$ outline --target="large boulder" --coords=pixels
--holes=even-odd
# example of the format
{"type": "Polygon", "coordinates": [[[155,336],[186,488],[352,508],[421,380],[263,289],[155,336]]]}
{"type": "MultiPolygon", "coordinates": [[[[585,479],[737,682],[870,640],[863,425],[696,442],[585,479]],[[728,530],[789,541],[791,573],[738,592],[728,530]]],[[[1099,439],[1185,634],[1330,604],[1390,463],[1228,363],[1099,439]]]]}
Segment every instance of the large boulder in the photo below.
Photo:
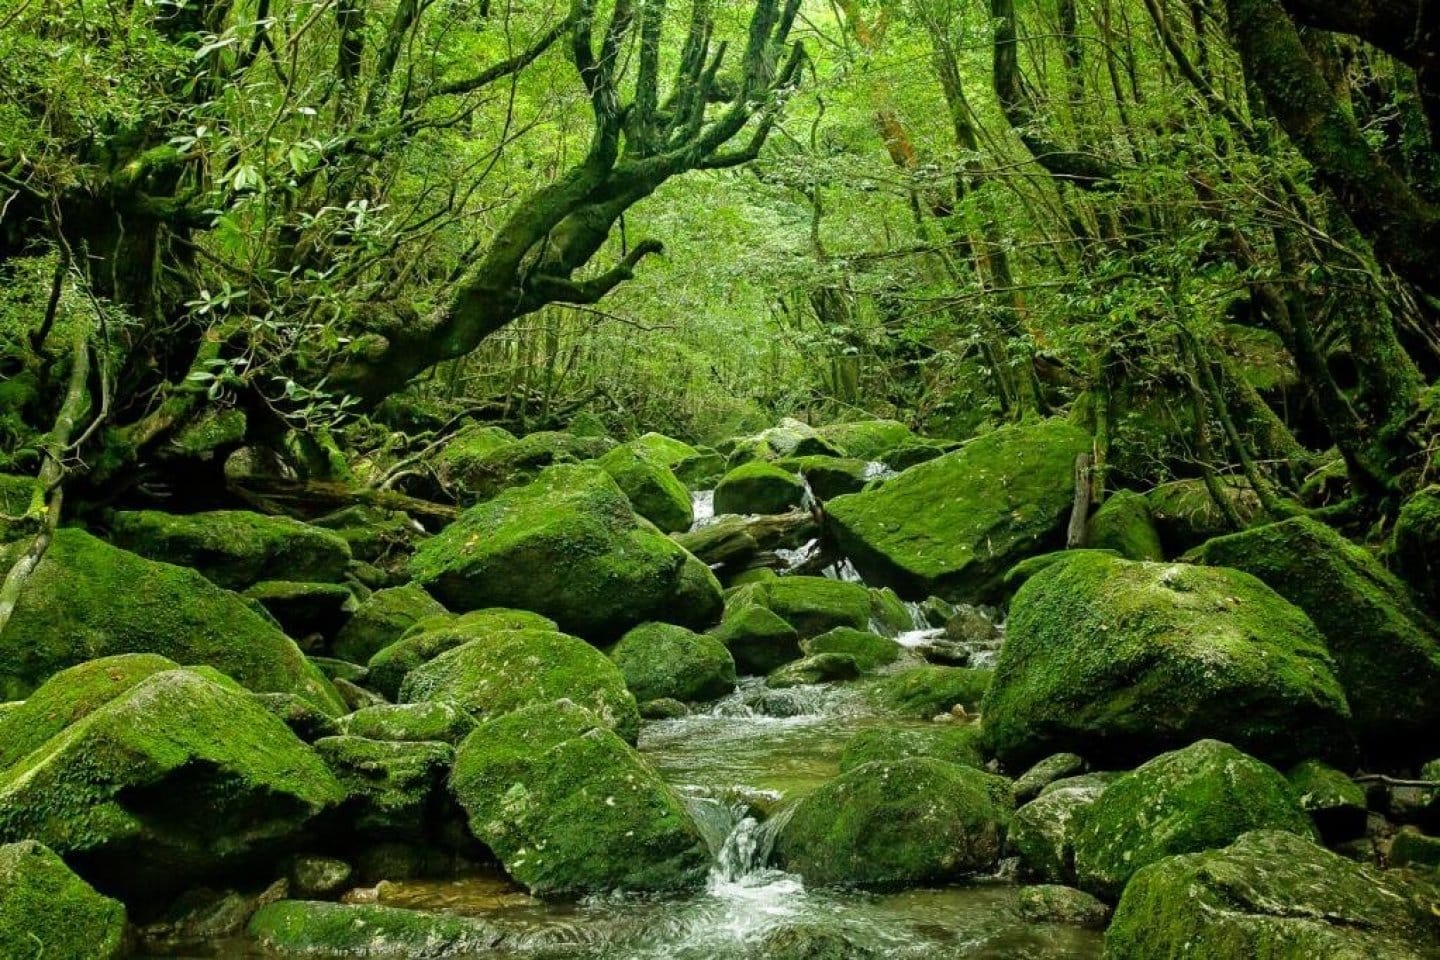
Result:
{"type": "Polygon", "coordinates": [[[750,437],[738,438],[730,445],[727,463],[730,469],[755,460],[771,460],[789,457],[814,455],[843,456],[845,452],[821,437],[813,427],[792,418],[785,418],[776,426],[750,437]]]}
{"type": "Polygon", "coordinates": [[[424,839],[428,826],[442,819],[447,798],[444,788],[456,751],[449,743],[405,740],[374,740],[359,736],[345,735],[322,738],[313,744],[316,751],[346,791],[348,797],[338,812],[347,833],[372,837],[414,840],[424,839]]]}
{"type": "Polygon", "coordinates": [[[1040,795],[1020,806],[1011,819],[1006,840],[1009,851],[1018,858],[1020,875],[1025,879],[1055,884],[1071,884],[1075,883],[1074,844],[1086,811],[1095,804],[1108,786],[1109,780],[1094,774],[1057,781],[1041,791],[1040,795]]]}
{"type": "Polygon", "coordinates": [[[928,758],[968,767],[981,768],[984,764],[979,741],[980,728],[976,725],[930,724],[926,726],[875,726],[855,734],[846,742],[839,762],[840,772],[846,772],[868,763],[878,761],[893,762],[914,757],[928,758]]]}
{"type": "Polygon", "coordinates": [[[396,641],[417,622],[425,618],[446,613],[446,609],[418,585],[406,585],[378,590],[365,599],[335,638],[331,648],[336,656],[355,663],[365,663],[378,652],[396,641]]]}
{"type": "Polygon", "coordinates": [[[1003,573],[1024,556],[1062,545],[1065,523],[1072,506],[1074,460],[1091,446],[1087,434],[1063,420],[1053,419],[1033,424],[1004,427],[971,442],[958,451],[914,467],[873,490],[833,499],[827,506],[827,519],[839,546],[869,582],[890,586],[909,599],[920,600],[933,594],[953,601],[987,599],[998,593],[1003,573]]]}
{"type": "Polygon", "coordinates": [[[341,734],[377,741],[406,742],[431,742],[458,743],[474,728],[476,722],[470,713],[457,705],[441,701],[424,701],[410,704],[379,704],[363,708],[340,719],[337,723],[337,728],[341,734]]]}
{"type": "Polygon", "coordinates": [[[872,598],[868,590],[860,584],[825,577],[787,576],[752,585],[732,597],[730,605],[736,608],[748,604],[761,606],[771,611],[793,627],[802,639],[816,636],[841,626],[862,630],[869,627],[872,614],[872,598]]]}
{"type": "Polygon", "coordinates": [[[880,710],[915,719],[928,719],[941,714],[949,714],[957,704],[971,711],[980,705],[992,680],[992,672],[987,670],[937,665],[925,665],[880,678],[869,688],[869,698],[880,710]]]}
{"type": "Polygon", "coordinates": [[[648,520],[664,533],[687,531],[693,523],[693,504],[688,490],[675,476],[665,463],[653,460],[646,454],[629,446],[618,446],[595,462],[611,476],[630,501],[636,513],[648,520]]]}
{"type": "Polygon", "coordinates": [[[784,470],[796,472],[802,477],[816,499],[826,501],[842,495],[859,492],[872,480],[878,476],[877,465],[859,459],[818,456],[781,459],[776,465],[784,470]]]}
{"type": "Polygon", "coordinates": [[[635,698],[626,688],[624,675],[609,658],[583,640],[555,631],[530,629],[503,632],[458,646],[410,672],[401,686],[400,700],[410,703],[432,700],[456,703],[483,719],[535,704],[568,699],[590,710],[631,743],[638,737],[639,719],[635,698]]]}
{"type": "Polygon", "coordinates": [[[830,424],[815,429],[818,436],[842,450],[847,457],[870,461],[887,461],[887,456],[893,451],[916,443],[919,438],[905,425],[897,421],[884,419],[830,424]]]}
{"type": "MultiPolygon", "coordinates": [[[[344,712],[343,704],[329,682],[290,639],[235,594],[219,588],[191,569],[148,560],[99,540],[76,528],[58,529],[46,554],[31,576],[0,639],[0,699],[22,698],[59,670],[92,659],[120,653],[155,653],[182,664],[212,666],[254,691],[296,694],[334,716],[344,712]]],[[[23,547],[16,545],[0,552],[0,570],[8,570],[23,547]]]]}
{"type": "Polygon", "coordinates": [[[568,701],[531,706],[482,723],[460,747],[451,781],[452,792],[467,814],[471,832],[494,852],[510,875],[533,893],[544,896],[582,895],[617,890],[667,892],[694,888],[702,880],[711,860],[705,842],[682,802],[645,761],[592,713],[568,701]]]}
{"type": "Polygon", "coordinates": [[[1423,759],[1429,733],[1440,723],[1440,647],[1433,622],[1412,603],[1403,584],[1366,551],[1328,527],[1307,517],[1299,517],[1208,541],[1185,559],[1243,570],[1254,575],[1307,614],[1323,635],[1353,715],[1355,728],[1368,754],[1386,758],[1423,759]]]}
{"type": "Polygon", "coordinates": [[[1227,848],[1164,859],[1138,872],[1126,888],[1105,938],[1107,960],[1157,960],[1161,958],[1204,958],[1208,960],[1374,960],[1420,960],[1440,954],[1435,918],[1388,874],[1381,874],[1326,850],[1300,835],[1281,831],[1248,832],[1227,848]]]}
{"type": "Polygon", "coordinates": [[[336,533],[292,519],[243,511],[217,511],[180,515],[146,510],[116,512],[110,523],[110,538],[116,545],[148,558],[193,568],[221,587],[239,590],[265,580],[304,582],[334,582],[342,579],[351,559],[349,544],[336,533]]]}
{"type": "Polygon", "coordinates": [[[552,467],[533,483],[507,490],[492,500],[466,510],[457,521],[419,547],[409,563],[412,576],[448,607],[460,612],[503,605],[532,610],[553,619],[562,629],[598,643],[613,640],[641,622],[660,621],[703,627],[718,615],[722,602],[718,581],[698,575],[687,552],[634,513],[624,493],[603,469],[586,465],[552,467]]]}
{"type": "Polygon", "coordinates": [[[769,609],[747,603],[728,609],[722,622],[707,634],[726,647],[732,656],[738,672],[748,675],[762,675],[802,656],[799,633],[791,624],[769,609]]]}
{"type": "Polygon", "coordinates": [[[877,761],[854,768],[801,799],[775,839],[775,857],[785,869],[800,874],[810,886],[857,885],[880,888],[897,888],[949,881],[968,874],[990,871],[998,860],[1007,811],[997,807],[992,798],[988,775],[974,769],[927,758],[912,758],[891,762],[877,761]]]}
{"type": "Polygon", "coordinates": [[[983,708],[987,739],[1003,763],[1020,769],[1054,752],[1073,751],[1100,765],[1125,765],[1206,737],[1228,741],[1263,759],[1285,766],[1307,758],[1344,757],[1353,749],[1349,711],[1321,635],[1303,613],[1249,574],[1222,568],[1134,562],[1087,550],[1052,564],[1028,580],[1013,600],[1006,638],[983,708]]]}
{"type": "Polygon", "coordinates": [[[676,477],[691,490],[697,490],[713,488],[714,483],[725,471],[725,458],[713,449],[706,447],[696,447],[679,440],[651,432],[643,435],[626,444],[639,453],[644,453],[652,460],[669,467],[676,477]]]}
{"type": "Polygon", "coordinates": [[[714,509],[717,514],[761,515],[785,513],[800,506],[805,497],[805,485],[798,475],[767,461],[756,460],[734,468],[725,474],[714,491],[714,509]]]}
{"type": "Polygon", "coordinates": [[[1391,547],[1391,555],[1397,570],[1420,594],[1433,610],[1440,612],[1440,485],[1432,485],[1418,492],[1403,505],[1397,517],[1391,547]]]}
{"type": "Polygon", "coordinates": [[[686,628],[671,624],[643,624],[628,632],[608,654],[619,668],[627,686],[638,702],[644,703],[655,699],[671,699],[687,702],[712,700],[732,692],[737,681],[735,662],[724,644],[712,636],[696,634],[686,628]]]}
{"type": "Polygon", "coordinates": [[[807,656],[823,654],[841,654],[853,657],[862,672],[870,672],[894,662],[900,658],[903,648],[894,641],[873,632],[841,626],[801,642],[801,648],[807,656]]]}
{"type": "Polygon", "coordinates": [[[22,960],[29,958],[55,958],[59,960],[114,960],[122,955],[126,916],[123,904],[99,894],[74,873],[55,853],[32,839],[0,846],[0,956],[22,960]]]}
{"type": "Polygon", "coordinates": [[[318,757],[282,723],[226,678],[178,668],[148,676],[72,724],[0,774],[0,840],[36,839],[83,867],[82,873],[103,890],[138,900],[159,897],[197,879],[234,870],[275,853],[317,814],[344,799],[345,792],[318,757]]]}
{"type": "Polygon", "coordinates": [[[1075,867],[1081,888],[1109,899],[1117,898],[1134,872],[1165,857],[1224,847],[1251,830],[1286,830],[1309,837],[1314,828],[1287,781],[1278,771],[1219,741],[1206,740],[1158,757],[1115,780],[1084,813],[1074,843],[1075,867]]]}
{"type": "Polygon", "coordinates": [[[556,630],[555,622],[534,612],[502,608],[471,611],[461,615],[446,614],[427,617],[415,622],[399,639],[377,652],[368,662],[369,684],[389,698],[397,697],[405,677],[411,671],[446,652],[471,641],[486,639],[496,634],[519,629],[556,630]]]}

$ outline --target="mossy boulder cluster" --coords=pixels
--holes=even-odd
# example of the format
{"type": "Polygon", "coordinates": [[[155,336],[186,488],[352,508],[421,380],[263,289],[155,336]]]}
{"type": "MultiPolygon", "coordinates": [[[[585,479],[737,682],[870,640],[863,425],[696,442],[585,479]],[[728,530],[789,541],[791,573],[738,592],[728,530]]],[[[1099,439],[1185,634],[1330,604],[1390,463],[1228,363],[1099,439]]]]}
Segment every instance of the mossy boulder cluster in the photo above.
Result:
{"type": "Polygon", "coordinates": [[[438,483],[438,490],[423,486],[420,491],[468,503],[486,500],[509,488],[531,482],[548,466],[588,461],[600,457],[615,446],[614,441],[603,437],[589,437],[561,431],[541,431],[518,438],[498,426],[472,423],[439,447],[428,461],[430,473],[438,483]]]}
{"type": "Polygon", "coordinates": [[[419,547],[410,563],[410,574],[451,610],[466,611],[498,606],[517,606],[551,618],[564,630],[596,642],[613,641],[642,622],[661,621],[702,628],[718,618],[722,604],[719,585],[706,568],[653,526],[637,517],[624,493],[602,468],[585,465],[550,467],[533,483],[511,489],[462,513],[459,519],[419,547]]]}
{"type": "Polygon", "coordinates": [[[1005,764],[1023,767],[1059,750],[1078,753],[1097,763],[1130,764],[1203,738],[1221,739],[1283,766],[1309,758],[1348,758],[1352,751],[1351,714],[1323,637],[1303,612],[1251,575],[1231,569],[1129,561],[1092,551],[1060,559],[1029,579],[1014,598],[1005,643],[983,706],[987,741],[1005,764]]]}
{"type": "Polygon", "coordinates": [[[836,498],[827,505],[827,517],[838,544],[869,582],[892,587],[903,596],[918,600],[933,595],[954,601],[985,599],[997,594],[1003,574],[1017,561],[1060,541],[1073,498],[1075,458],[1091,446],[1087,434],[1063,420],[1053,419],[1034,424],[1005,427],[976,439],[957,451],[908,469],[875,490],[836,498]]]}

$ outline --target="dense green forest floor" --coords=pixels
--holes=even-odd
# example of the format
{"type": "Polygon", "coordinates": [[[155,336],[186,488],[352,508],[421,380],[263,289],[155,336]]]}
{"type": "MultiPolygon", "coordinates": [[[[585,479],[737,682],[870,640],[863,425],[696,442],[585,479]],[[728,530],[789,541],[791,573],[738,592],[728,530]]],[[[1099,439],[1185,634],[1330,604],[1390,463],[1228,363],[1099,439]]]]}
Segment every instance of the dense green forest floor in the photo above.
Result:
{"type": "Polygon", "coordinates": [[[1440,6],[1419,0],[1342,4],[1310,0],[557,0],[517,6],[474,0],[14,0],[0,9],[0,960],[501,957],[686,960],[1440,957],[1440,6]]]}

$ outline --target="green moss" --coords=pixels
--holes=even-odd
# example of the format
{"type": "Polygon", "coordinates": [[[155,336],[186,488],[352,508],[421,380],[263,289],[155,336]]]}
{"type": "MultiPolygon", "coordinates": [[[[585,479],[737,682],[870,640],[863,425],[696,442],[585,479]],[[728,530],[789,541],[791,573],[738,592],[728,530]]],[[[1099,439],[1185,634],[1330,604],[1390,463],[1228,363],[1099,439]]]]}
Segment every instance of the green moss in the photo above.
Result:
{"type": "Polygon", "coordinates": [[[702,629],[711,625],[721,618],[724,610],[724,602],[721,584],[714,572],[703,562],[688,553],[682,565],[679,579],[674,596],[667,608],[667,619],[697,629],[702,629]]]}
{"type": "Polygon", "coordinates": [[[773,463],[756,460],[734,468],[725,474],[714,490],[714,507],[716,514],[734,514],[747,515],[784,513],[801,505],[805,495],[805,483],[795,474],[773,463]]]}
{"type": "Polygon", "coordinates": [[[839,458],[820,456],[810,456],[778,460],[776,466],[802,476],[816,498],[824,502],[838,496],[858,492],[864,488],[871,478],[869,462],[861,459],[839,458]]]}
{"type": "Polygon", "coordinates": [[[628,446],[619,446],[596,461],[614,480],[630,501],[636,513],[650,521],[663,532],[687,531],[693,523],[693,506],[689,492],[664,463],[652,460],[647,455],[628,446]]]}
{"type": "Polygon", "coordinates": [[[915,443],[918,439],[906,425],[892,420],[869,420],[826,425],[815,429],[817,435],[843,451],[846,456],[867,461],[886,461],[889,453],[897,448],[915,443]]]}
{"type": "Polygon", "coordinates": [[[212,455],[223,448],[238,446],[245,439],[247,424],[245,412],[238,408],[232,408],[206,410],[196,419],[183,426],[169,444],[174,451],[190,457],[204,457],[212,455]]]}
{"type": "Polygon", "coordinates": [[[1076,752],[1094,763],[1125,764],[1206,737],[1227,740],[1267,760],[1285,764],[1312,757],[1344,757],[1352,748],[1348,709],[1320,634],[1301,612],[1255,578],[1235,570],[1174,564],[1135,563],[1092,552],[1077,552],[1032,577],[1013,599],[1005,644],[983,706],[987,740],[1005,765],[1022,768],[1054,752],[1076,752]]]}
{"type": "Polygon", "coordinates": [[[371,905],[285,900],[263,906],[251,919],[247,931],[266,950],[283,957],[333,958],[340,956],[363,957],[373,960],[437,960],[487,955],[499,946],[503,936],[492,926],[480,920],[433,912],[371,905]]]}
{"type": "Polygon", "coordinates": [[[369,682],[375,689],[392,698],[398,695],[402,683],[408,673],[439,655],[471,641],[486,639],[498,633],[519,629],[555,630],[557,625],[552,620],[529,611],[494,608],[474,611],[462,615],[446,614],[433,615],[416,621],[398,640],[379,651],[369,661],[369,682]]]}
{"type": "Polygon", "coordinates": [[[810,655],[783,665],[767,675],[766,682],[771,689],[781,689],[798,686],[852,680],[858,678],[862,671],[854,657],[843,653],[825,652],[810,655]]]}
{"type": "Polygon", "coordinates": [[[609,653],[622,674],[626,685],[639,702],[668,699],[690,702],[712,700],[732,692],[736,683],[735,662],[723,643],[711,636],[698,635],[683,627],[670,624],[643,624],[628,632],[609,653]]]}
{"type": "MultiPolygon", "coordinates": [[[[122,653],[155,653],[181,664],[213,666],[256,692],[295,693],[335,716],[345,711],[332,686],[290,639],[258,615],[237,595],[220,589],[191,569],[150,561],[102,542],[78,529],[59,529],[15,608],[10,624],[0,639],[0,697],[21,698],[59,670],[87,660],[122,653]]],[[[8,569],[21,548],[0,551],[0,569],[8,569]]]]}
{"type": "Polygon", "coordinates": [[[786,663],[803,656],[799,643],[799,634],[793,626],[765,607],[746,604],[732,610],[727,608],[726,615],[719,626],[708,633],[725,646],[732,656],[739,672],[748,675],[763,675],[786,663]]]}
{"type": "Polygon", "coordinates": [[[303,638],[318,634],[322,637],[332,635],[349,619],[359,604],[350,587],[344,584],[279,581],[266,580],[244,589],[242,597],[256,604],[283,630],[291,636],[303,638]]]}
{"type": "Polygon", "coordinates": [[[1301,806],[1309,815],[1323,838],[1328,842],[1343,842],[1361,836],[1367,827],[1367,799],[1365,790],[1345,773],[1314,760],[1295,765],[1285,774],[1301,806]]]}
{"type": "Polygon", "coordinates": [[[1072,503],[1074,459],[1091,446],[1087,435],[1060,419],[999,429],[948,455],[910,469],[874,490],[836,498],[827,505],[827,520],[840,547],[870,582],[889,586],[913,600],[935,595],[953,601],[986,599],[997,594],[1003,572],[1026,555],[1059,543],[1072,503]]]}
{"type": "Polygon", "coordinates": [[[1309,838],[1314,830],[1286,780],[1278,771],[1219,741],[1203,740],[1183,749],[1159,756],[1113,782],[1084,814],[1074,842],[1076,871],[1082,888],[1107,898],[1117,898],[1135,871],[1167,857],[1226,846],[1248,831],[1263,829],[1286,830],[1309,838]]]}
{"type": "Polygon", "coordinates": [[[1019,807],[1011,818],[1006,840],[1008,851],[1017,857],[1021,878],[1049,883],[1074,884],[1076,880],[1074,865],[1074,842],[1085,813],[1100,797],[1109,784],[1092,777],[1057,782],[1042,790],[1040,795],[1019,807]]]}
{"type": "Polygon", "coordinates": [[[1435,637],[1435,625],[1411,601],[1403,585],[1366,551],[1314,519],[1299,517],[1209,541],[1186,559],[1249,572],[1306,613],[1323,635],[1353,716],[1355,728],[1367,755],[1388,760],[1422,760],[1428,734],[1440,721],[1440,646],[1435,637]]]}
{"type": "Polygon", "coordinates": [[[567,702],[535,705],[481,724],[461,746],[452,777],[452,791],[468,815],[471,832],[494,852],[511,876],[538,895],[568,896],[616,890],[673,891],[694,888],[702,879],[709,863],[709,851],[680,799],[639,756],[590,712],[567,702]]]}
{"type": "Polygon", "coordinates": [[[318,739],[313,747],[348,794],[341,815],[347,831],[374,837],[423,838],[428,822],[438,819],[444,794],[444,783],[455,758],[455,748],[447,743],[368,739],[360,736],[348,735],[318,739]]]}
{"type": "Polygon", "coordinates": [[[559,464],[571,464],[600,457],[614,446],[614,441],[601,437],[579,437],[563,432],[537,432],[516,440],[499,428],[491,426],[475,426],[464,431],[439,450],[434,460],[435,475],[444,488],[464,502],[484,501],[509,488],[531,483],[548,467],[559,464]]]}
{"type": "Polygon", "coordinates": [[[351,558],[348,544],[333,532],[291,519],[241,511],[213,511],[179,516],[156,511],[120,511],[111,519],[111,539],[119,546],[148,558],[194,568],[218,585],[239,590],[263,580],[334,582],[342,578],[351,558]]]}
{"type": "Polygon", "coordinates": [[[980,727],[976,724],[932,724],[925,727],[873,727],[857,733],[846,742],[840,761],[840,771],[845,772],[874,761],[893,762],[914,757],[929,758],[968,767],[981,768],[985,763],[980,746],[980,727]]]}
{"type": "MultiPolygon", "coordinates": [[[[1178,555],[1210,539],[1232,532],[1232,528],[1224,514],[1214,502],[1201,479],[1186,479],[1159,485],[1146,495],[1152,517],[1168,555],[1178,555]]],[[[1258,497],[1242,478],[1220,477],[1222,495],[1242,522],[1247,524],[1258,518],[1262,513],[1258,497]]]]}
{"type": "Polygon", "coordinates": [[[45,508],[43,492],[38,481],[34,477],[12,475],[0,473],[0,544],[37,531],[45,508]]]}
{"type": "Polygon", "coordinates": [[[873,762],[852,769],[802,799],[776,837],[775,851],[778,862],[813,886],[848,885],[895,888],[942,882],[993,868],[999,856],[1004,814],[992,803],[984,773],[925,757],[889,762],[873,762]]]}
{"type": "Polygon", "coordinates": [[[434,700],[453,702],[480,716],[494,716],[534,704],[569,699],[594,712],[630,743],[638,737],[639,719],[635,699],[626,688],[624,676],[611,660],[578,638],[554,631],[529,629],[503,632],[456,647],[408,673],[399,694],[403,702],[434,700]]]}
{"type": "Polygon", "coordinates": [[[914,618],[910,610],[895,592],[887,587],[870,590],[871,606],[871,624],[872,628],[888,637],[897,635],[915,627],[914,618]]]}
{"type": "Polygon", "coordinates": [[[1110,496],[1090,520],[1086,544],[1092,548],[1113,550],[1126,559],[1160,561],[1165,559],[1159,536],[1150,513],[1150,508],[1145,496],[1123,489],[1110,496]]]}
{"type": "Polygon", "coordinates": [[[475,722],[468,712],[455,705],[439,701],[426,701],[412,704],[381,704],[363,708],[339,720],[339,731],[346,735],[380,741],[425,741],[458,743],[474,728],[475,722]]]}
{"type": "Polygon", "coordinates": [[[838,627],[821,635],[801,641],[801,649],[808,655],[831,653],[842,654],[852,657],[862,672],[869,672],[898,660],[903,649],[893,641],[870,632],[847,627],[838,627]]]}
{"type": "Polygon", "coordinates": [[[175,662],[154,654],[123,654],[90,661],[59,672],[49,679],[26,700],[0,718],[0,772],[8,768],[72,724],[93,712],[151,675],[176,668],[175,662]]]}
{"type": "Polygon", "coordinates": [[[446,609],[416,584],[378,590],[366,599],[336,636],[331,648],[336,656],[358,663],[365,663],[377,653],[397,640],[418,621],[426,617],[444,614],[446,609]]]}
{"type": "Polygon", "coordinates": [[[64,855],[83,858],[89,875],[103,879],[106,887],[136,898],[152,898],[209,873],[233,868],[250,857],[270,855],[318,812],[339,802],[345,793],[318,758],[286,726],[241,691],[183,669],[153,674],[66,728],[0,776],[0,841],[34,837],[64,855]]]}
{"type": "Polygon", "coordinates": [[[869,627],[871,619],[871,594],[860,584],[822,577],[787,576],[757,584],[750,589],[748,602],[767,608],[792,626],[802,638],[813,637],[839,627],[863,630],[869,627]]]}
{"type": "Polygon", "coordinates": [[[56,854],[39,843],[29,840],[0,846],[0,956],[17,960],[111,960],[121,957],[126,919],[124,905],[97,893],[70,870],[56,854]]]}
{"type": "Polygon", "coordinates": [[[1391,555],[1398,571],[1420,594],[1434,610],[1440,611],[1440,485],[1432,485],[1414,495],[1402,507],[1396,521],[1391,548],[1391,555]]]}
{"type": "Polygon", "coordinates": [[[901,716],[927,720],[939,714],[948,714],[957,703],[972,711],[980,704],[991,682],[992,673],[988,670],[932,665],[927,665],[878,679],[869,688],[869,698],[878,708],[901,716]]]}
{"type": "Polygon", "coordinates": [[[507,490],[494,499],[465,511],[458,520],[419,547],[409,563],[412,577],[451,609],[463,611],[505,605],[532,610],[555,620],[562,629],[598,642],[616,639],[631,627],[647,621],[683,621],[694,613],[690,606],[677,610],[674,603],[689,554],[650,525],[636,517],[627,498],[609,475],[597,467],[576,465],[550,468],[534,483],[507,490]]]}
{"type": "Polygon", "coordinates": [[[1391,879],[1329,852],[1305,838],[1288,832],[1265,831],[1248,833],[1226,849],[1168,858],[1139,871],[1127,887],[1104,939],[1108,960],[1156,960],[1160,958],[1263,958],[1267,960],[1362,960],[1383,957],[1387,960],[1418,960],[1435,955],[1437,944],[1433,924],[1391,879]]]}

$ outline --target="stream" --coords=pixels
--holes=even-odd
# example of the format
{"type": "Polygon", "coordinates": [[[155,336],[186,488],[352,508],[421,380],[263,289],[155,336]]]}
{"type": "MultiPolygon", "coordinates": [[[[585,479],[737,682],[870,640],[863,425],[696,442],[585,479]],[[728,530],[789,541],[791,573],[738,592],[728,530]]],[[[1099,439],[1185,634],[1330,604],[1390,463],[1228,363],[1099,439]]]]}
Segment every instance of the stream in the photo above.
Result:
{"type": "MultiPolygon", "coordinates": [[[[775,928],[803,923],[843,933],[853,943],[895,960],[1090,960],[1102,956],[1101,934],[1066,925],[1037,923],[1022,918],[1016,908],[1019,886],[984,877],[962,885],[888,893],[807,889],[802,878],[768,864],[773,835],[794,802],[837,774],[840,755],[849,737],[874,725],[927,725],[876,714],[859,685],[821,685],[770,690],[762,678],[744,678],[734,693],[683,718],[644,722],[638,748],[685,799],[715,858],[704,890],[685,898],[661,899],[622,895],[590,898],[578,903],[546,903],[531,897],[497,870],[453,879],[385,882],[367,893],[366,900],[390,906],[446,912],[484,919],[504,932],[506,947],[485,956],[578,960],[758,960],[757,945],[775,928]]],[[[210,943],[194,951],[148,954],[156,960],[247,960],[268,955],[241,939],[210,943]]],[[[937,632],[920,628],[898,639],[911,648],[937,632]]],[[[709,497],[697,494],[697,525],[710,522],[709,497]]],[[[829,575],[859,580],[849,568],[828,571],[829,575]]],[[[914,665],[919,659],[907,656],[891,670],[914,665]]]]}

